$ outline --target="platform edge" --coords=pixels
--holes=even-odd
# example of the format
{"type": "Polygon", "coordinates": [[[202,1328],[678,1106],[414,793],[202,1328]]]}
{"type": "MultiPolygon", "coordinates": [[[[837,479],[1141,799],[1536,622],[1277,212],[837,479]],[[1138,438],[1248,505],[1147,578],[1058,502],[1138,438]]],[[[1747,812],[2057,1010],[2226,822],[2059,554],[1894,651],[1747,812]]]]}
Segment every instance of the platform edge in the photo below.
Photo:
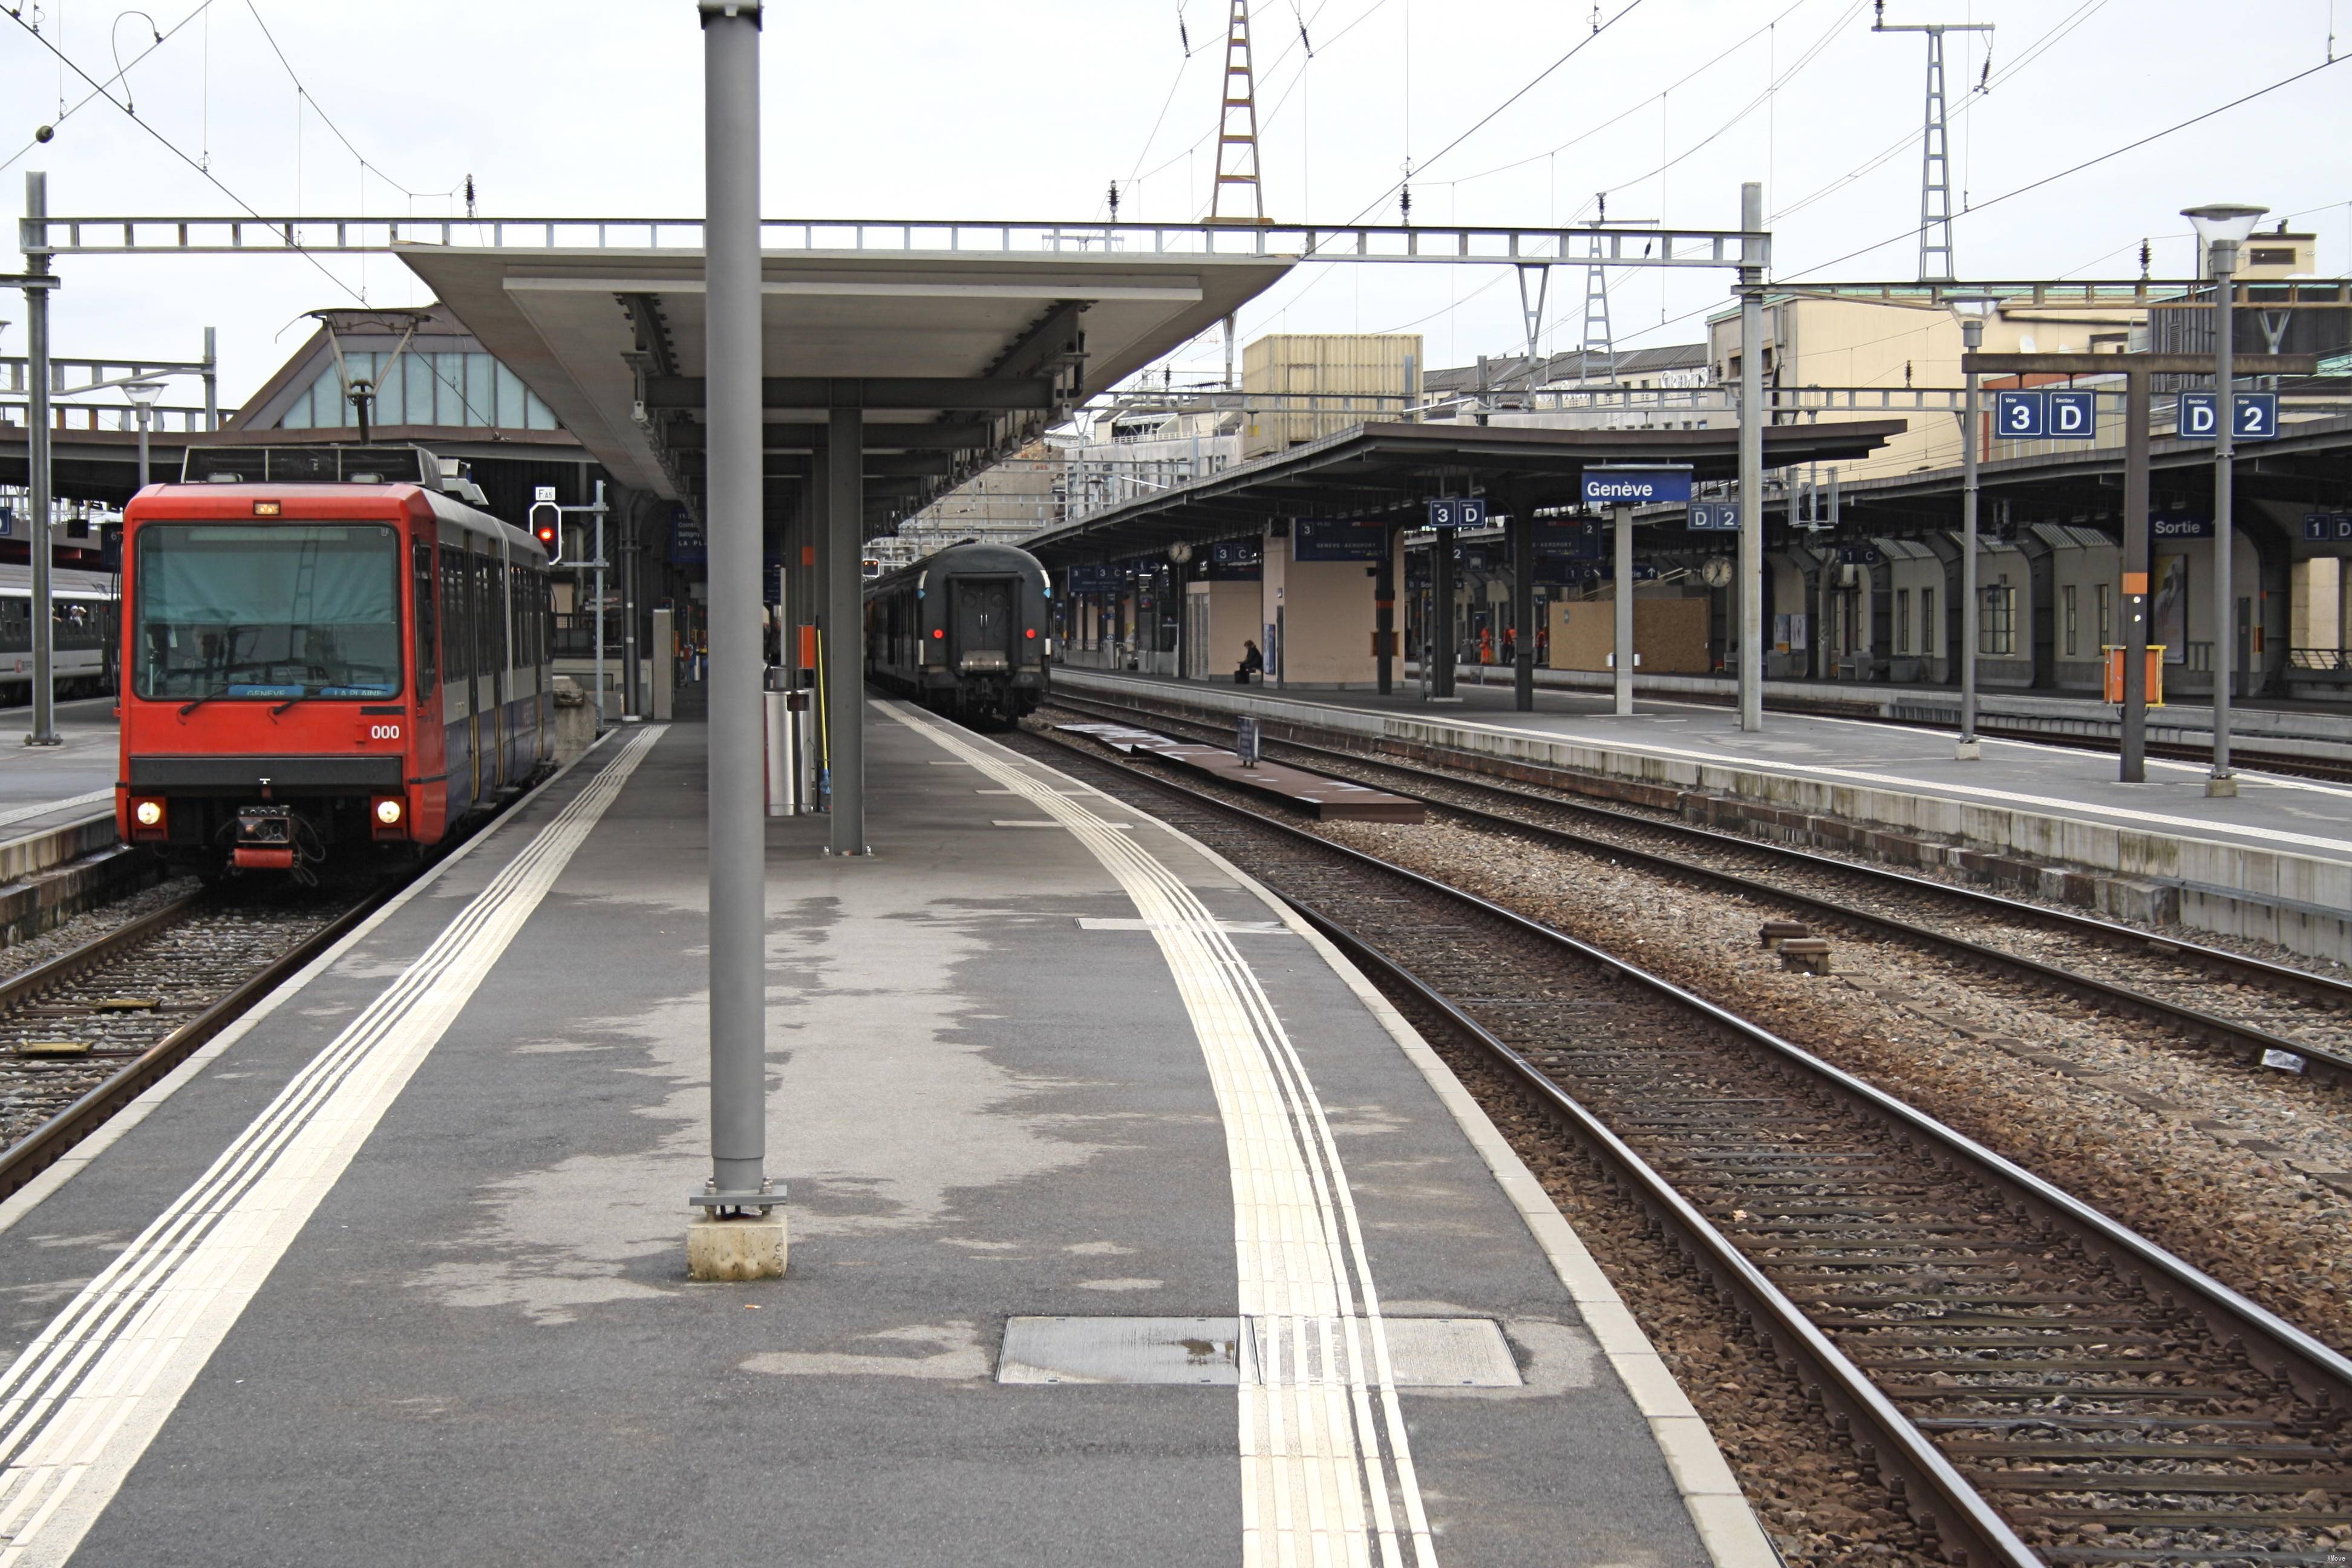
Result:
{"type": "MultiPolygon", "coordinates": [[[[1375,1018],[1430,1086],[1486,1165],[1591,1330],[1600,1349],[1645,1420],[1696,1533],[1715,1568],[1781,1568],[1782,1560],[1757,1519],[1707,1426],[1574,1228],[1472,1095],[1415,1029],[1337,947],[1258,880],[1179,827],[1129,806],[1235,880],[1310,946],[1375,1018]]],[[[1019,760],[1066,778],[1049,764],[1026,756],[1019,760]]]]}

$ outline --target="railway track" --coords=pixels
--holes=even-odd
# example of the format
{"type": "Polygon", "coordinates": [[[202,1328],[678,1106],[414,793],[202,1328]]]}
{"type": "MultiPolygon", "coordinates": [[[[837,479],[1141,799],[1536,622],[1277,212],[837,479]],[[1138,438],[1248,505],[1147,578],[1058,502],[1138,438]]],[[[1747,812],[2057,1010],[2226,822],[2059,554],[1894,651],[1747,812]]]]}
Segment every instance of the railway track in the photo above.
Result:
{"type": "Polygon", "coordinates": [[[1872,1086],[1622,959],[1479,898],[1143,768],[1109,761],[1070,742],[1028,733],[1010,742],[1151,811],[1244,866],[1334,937],[1408,1010],[1440,1018],[1505,1071],[1664,1229],[1842,1426],[1903,1510],[1934,1532],[1948,1557],[1978,1564],[2343,1564],[2352,1515],[2352,1362],[2097,1211],[1872,1086]]]}
{"type": "MultiPolygon", "coordinates": [[[[1268,736],[1266,751],[1402,795],[1478,826],[1510,832],[1801,910],[1811,920],[1906,941],[1954,959],[2162,1025],[2210,1048],[2340,1085],[2352,1077],[2352,983],[2222,949],[1904,872],[1686,824],[1565,798],[1533,788],[1299,740],[1268,736]]],[[[1223,740],[1216,727],[1141,708],[1056,695],[1055,707],[1223,740]]],[[[1513,764],[1538,778],[1552,771],[1513,764]]]]}
{"type": "Polygon", "coordinates": [[[208,892],[176,900],[0,984],[0,1198],[20,1188],[244,1014],[398,890],[398,882],[364,890],[291,888],[234,904],[208,892]]]}

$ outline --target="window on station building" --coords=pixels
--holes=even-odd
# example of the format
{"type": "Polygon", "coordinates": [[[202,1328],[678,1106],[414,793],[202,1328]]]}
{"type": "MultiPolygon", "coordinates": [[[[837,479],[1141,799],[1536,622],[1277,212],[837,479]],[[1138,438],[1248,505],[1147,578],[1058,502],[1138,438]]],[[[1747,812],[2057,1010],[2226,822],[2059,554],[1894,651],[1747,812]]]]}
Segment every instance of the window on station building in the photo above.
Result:
{"type": "Polygon", "coordinates": [[[2064,657],[2073,658],[2080,657],[2078,645],[2079,637],[2077,605],[2077,587],[2074,584],[2062,586],[2062,614],[2064,657]]]}
{"type": "Polygon", "coordinates": [[[2116,643],[2113,622],[2113,584],[2101,584],[2096,585],[2095,598],[2096,626],[2099,647],[2102,650],[2116,643]]]}
{"type": "Polygon", "coordinates": [[[1895,647],[1898,654],[1913,653],[1911,620],[1911,589],[1899,587],[1895,593],[1895,647]]]}
{"type": "Polygon", "coordinates": [[[377,382],[372,421],[375,425],[553,430],[560,426],[551,409],[508,368],[484,352],[411,352],[394,357],[390,352],[346,352],[341,374],[331,356],[277,422],[278,427],[291,429],[356,427],[356,416],[346,394],[344,376],[377,382]]]}
{"type": "Polygon", "coordinates": [[[1981,588],[1979,619],[1979,654],[1992,656],[2011,656],[2015,652],[2015,589],[2005,583],[1986,585],[1981,588]]]}

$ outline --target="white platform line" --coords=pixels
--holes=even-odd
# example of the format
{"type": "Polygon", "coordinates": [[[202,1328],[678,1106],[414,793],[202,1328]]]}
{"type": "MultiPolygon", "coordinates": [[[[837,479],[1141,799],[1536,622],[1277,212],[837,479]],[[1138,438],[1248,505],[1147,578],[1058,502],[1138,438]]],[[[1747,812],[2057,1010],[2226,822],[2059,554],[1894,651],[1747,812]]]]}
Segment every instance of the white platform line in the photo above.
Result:
{"type": "Polygon", "coordinates": [[[1223,1125],[1233,1191],[1239,1310],[1265,1321],[1265,1357],[1238,1386],[1244,1568],[1435,1567],[1436,1558],[1395,1384],[1391,1357],[1359,1216],[1335,1139],[1309,1076],[1255,975],[1202,900],[1166,865],[1080,804],[929,720],[894,706],[890,715],[1022,795],[1067,826],[1122,886],[1162,952],[1202,1047],[1223,1125]]]}
{"type": "Polygon", "coordinates": [[[67,1560],[387,1110],[489,972],[663,731],[653,725],[634,736],[574,799],[532,837],[411,964],[301,1070],[206,1171],[67,1306],[0,1377],[0,1564],[60,1563],[67,1560]]]}
{"type": "Polygon", "coordinates": [[[20,806],[0,813],[0,828],[51,814],[73,808],[114,801],[114,788],[110,785],[105,788],[69,797],[20,806]]]}

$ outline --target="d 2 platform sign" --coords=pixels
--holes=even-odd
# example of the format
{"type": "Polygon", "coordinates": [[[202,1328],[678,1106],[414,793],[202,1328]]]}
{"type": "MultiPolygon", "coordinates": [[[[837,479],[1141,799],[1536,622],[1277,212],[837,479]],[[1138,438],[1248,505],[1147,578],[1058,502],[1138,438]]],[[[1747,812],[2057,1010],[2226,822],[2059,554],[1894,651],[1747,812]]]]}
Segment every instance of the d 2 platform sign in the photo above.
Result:
{"type": "MultiPolygon", "coordinates": [[[[2274,438],[2279,435],[2279,400],[2276,392],[2242,392],[2232,394],[2232,436],[2234,440],[2260,440],[2274,438]]],[[[2214,393],[2209,392],[2181,392],[2179,404],[2178,437],[2186,440],[2216,440],[2217,403],[2214,393]]]]}
{"type": "Polygon", "coordinates": [[[1735,532],[1740,529],[1740,505],[1737,500],[1726,502],[1710,502],[1692,501],[1689,506],[1687,526],[1694,531],[1725,531],[1735,532]]]}
{"type": "Polygon", "coordinates": [[[1633,466],[1597,466],[1582,470],[1582,498],[1587,506],[1612,508],[1688,502],[1692,495],[1691,469],[1687,467],[1633,466]]]}

